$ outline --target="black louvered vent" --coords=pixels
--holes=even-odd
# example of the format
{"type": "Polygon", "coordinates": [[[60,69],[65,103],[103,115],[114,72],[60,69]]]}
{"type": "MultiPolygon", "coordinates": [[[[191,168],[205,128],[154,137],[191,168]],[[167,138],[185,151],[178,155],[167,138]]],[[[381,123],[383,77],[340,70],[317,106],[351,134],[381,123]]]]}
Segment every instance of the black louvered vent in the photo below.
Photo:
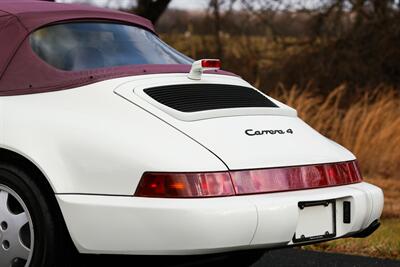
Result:
{"type": "Polygon", "coordinates": [[[198,84],[196,85],[178,85],[158,87],[146,89],[144,91],[145,93],[157,101],[171,108],[184,112],[193,112],[218,109],[235,108],[264,107],[278,107],[267,98],[255,90],[245,87],[231,85],[211,84],[198,84]]]}

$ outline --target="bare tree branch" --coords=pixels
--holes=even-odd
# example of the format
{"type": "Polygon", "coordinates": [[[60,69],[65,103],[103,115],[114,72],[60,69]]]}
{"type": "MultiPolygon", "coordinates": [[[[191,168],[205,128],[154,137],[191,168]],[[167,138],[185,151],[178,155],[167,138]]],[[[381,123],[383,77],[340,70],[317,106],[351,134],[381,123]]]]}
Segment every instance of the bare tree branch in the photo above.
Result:
{"type": "Polygon", "coordinates": [[[214,21],[214,35],[216,43],[217,51],[217,55],[219,58],[223,58],[223,47],[221,39],[221,5],[225,4],[224,3],[224,0],[210,0],[210,1],[209,5],[212,10],[214,21]]]}
{"type": "Polygon", "coordinates": [[[137,14],[146,18],[150,20],[155,24],[167,8],[171,0],[137,0],[137,6],[133,11],[137,14]]]}

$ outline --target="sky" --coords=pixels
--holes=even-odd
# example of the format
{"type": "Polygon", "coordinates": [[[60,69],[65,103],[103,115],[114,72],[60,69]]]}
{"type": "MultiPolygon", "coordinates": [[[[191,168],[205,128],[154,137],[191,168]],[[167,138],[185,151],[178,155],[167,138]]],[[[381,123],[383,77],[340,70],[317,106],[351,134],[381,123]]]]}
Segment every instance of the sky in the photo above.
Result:
{"type": "MultiPolygon", "coordinates": [[[[114,8],[123,7],[128,7],[134,3],[134,1],[130,0],[57,0],[57,2],[69,3],[74,2],[91,2],[97,5],[102,6],[109,4],[110,6],[114,8]]],[[[172,0],[169,7],[173,8],[184,9],[203,9],[207,7],[208,0],[172,0]]]]}
{"type": "Polygon", "coordinates": [[[171,5],[171,7],[183,9],[203,9],[207,7],[208,1],[200,0],[173,0],[170,5],[171,5]]]}
{"type": "MultiPolygon", "coordinates": [[[[77,3],[90,3],[95,4],[101,6],[106,6],[112,8],[128,8],[137,2],[134,0],[56,0],[57,2],[70,3],[74,2],[77,3]]],[[[169,6],[169,8],[183,9],[188,10],[193,10],[206,9],[210,0],[172,0],[169,6]]],[[[300,8],[303,7],[310,8],[314,8],[327,1],[325,0],[286,0],[285,2],[290,4],[294,7],[300,8]]]]}

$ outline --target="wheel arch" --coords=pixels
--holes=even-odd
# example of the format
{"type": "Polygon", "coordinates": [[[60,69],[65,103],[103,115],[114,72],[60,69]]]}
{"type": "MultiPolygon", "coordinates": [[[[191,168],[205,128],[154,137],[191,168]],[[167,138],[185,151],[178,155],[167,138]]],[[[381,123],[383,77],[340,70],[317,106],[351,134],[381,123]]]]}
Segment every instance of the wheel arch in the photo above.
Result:
{"type": "Polygon", "coordinates": [[[64,228],[65,232],[67,235],[68,241],[70,241],[70,244],[73,244],[61,210],[56,198],[55,193],[48,179],[45,175],[43,171],[30,159],[23,155],[15,151],[6,148],[0,147],[0,163],[5,163],[10,164],[17,168],[19,168],[34,177],[33,182],[36,183],[39,188],[42,192],[44,196],[48,201],[51,211],[57,220],[60,226],[64,228]]]}
{"type": "Polygon", "coordinates": [[[42,190],[47,194],[54,196],[55,192],[48,178],[45,174],[43,170],[31,159],[25,155],[21,153],[8,148],[0,147],[0,162],[4,162],[9,163],[21,168],[29,173],[32,173],[36,179],[35,181],[42,190]]]}

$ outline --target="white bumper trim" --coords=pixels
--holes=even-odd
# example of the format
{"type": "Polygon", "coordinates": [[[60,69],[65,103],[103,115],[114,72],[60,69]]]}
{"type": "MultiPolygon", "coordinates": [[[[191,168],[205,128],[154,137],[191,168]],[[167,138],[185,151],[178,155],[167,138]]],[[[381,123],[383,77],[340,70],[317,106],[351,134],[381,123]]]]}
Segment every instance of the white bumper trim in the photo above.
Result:
{"type": "Polygon", "coordinates": [[[299,201],[310,201],[332,199],[336,199],[337,219],[337,238],[358,232],[366,228],[375,220],[379,219],[383,208],[383,194],[381,189],[366,183],[359,183],[350,185],[318,189],[279,193],[221,198],[193,199],[163,199],[128,197],[81,195],[56,195],[69,231],[76,246],[81,253],[110,254],[179,255],[206,254],[243,249],[279,247],[292,244],[292,238],[296,228],[299,214],[297,205],[299,201]],[[344,200],[352,202],[351,224],[344,224],[341,209],[344,200]]]}

